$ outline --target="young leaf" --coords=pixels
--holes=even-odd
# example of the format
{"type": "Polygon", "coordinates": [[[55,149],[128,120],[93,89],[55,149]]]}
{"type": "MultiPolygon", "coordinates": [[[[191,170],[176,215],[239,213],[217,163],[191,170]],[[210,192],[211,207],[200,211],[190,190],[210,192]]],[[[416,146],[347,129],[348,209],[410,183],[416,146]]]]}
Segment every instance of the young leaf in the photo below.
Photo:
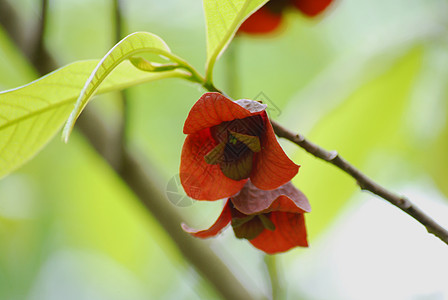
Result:
{"type": "MultiPolygon", "coordinates": [[[[27,85],[12,90],[0,92],[0,178],[17,168],[39,151],[54,135],[67,118],[84,84],[92,71],[98,63],[98,59],[73,63],[55,71],[27,85]]],[[[184,75],[178,71],[172,71],[156,73],[150,73],[137,70],[130,62],[125,62],[118,67],[104,82],[99,90],[100,93],[121,89],[147,81],[184,75]]]]}
{"type": "Polygon", "coordinates": [[[63,138],[66,142],[70,134],[77,119],[84,108],[95,93],[100,85],[113,70],[121,63],[125,60],[135,55],[143,53],[153,53],[172,60],[172,62],[180,62],[175,56],[170,53],[170,50],[164,41],[156,35],[145,32],[137,32],[129,35],[114,46],[102,59],[95,68],[82,89],[76,102],[76,106],[70,115],[64,128],[63,134],[63,138]]]}
{"type": "Polygon", "coordinates": [[[217,59],[222,53],[233,37],[241,23],[260,7],[265,4],[268,0],[225,0],[221,1],[211,0],[203,0],[203,4],[205,13],[206,25],[207,47],[206,78],[207,82],[212,82],[212,74],[214,65],[217,59]]]}

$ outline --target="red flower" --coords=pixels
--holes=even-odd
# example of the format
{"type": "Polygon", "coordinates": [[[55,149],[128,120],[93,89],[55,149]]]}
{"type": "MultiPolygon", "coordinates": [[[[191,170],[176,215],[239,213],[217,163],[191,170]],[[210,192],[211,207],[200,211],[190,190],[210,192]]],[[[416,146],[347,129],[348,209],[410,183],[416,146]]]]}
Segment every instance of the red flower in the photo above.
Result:
{"type": "Polygon", "coordinates": [[[244,22],[243,22],[238,31],[247,33],[252,34],[264,34],[272,32],[277,29],[280,25],[282,21],[282,13],[273,12],[268,8],[266,3],[266,5],[262,7],[257,11],[253,14],[244,22]]]}
{"type": "Polygon", "coordinates": [[[180,179],[186,193],[192,198],[199,200],[216,200],[231,196],[241,190],[249,177],[254,185],[261,189],[266,190],[274,189],[292,179],[297,173],[299,167],[288,158],[278,143],[269,120],[265,111],[266,105],[250,100],[243,99],[234,102],[218,93],[205,93],[193,106],[185,122],[183,132],[188,135],[183,145],[180,168],[180,179]]]}
{"type": "Polygon", "coordinates": [[[307,16],[313,17],[317,15],[327,8],[330,4],[331,4],[332,0],[293,0],[292,2],[294,6],[307,16]]]}
{"type": "Polygon", "coordinates": [[[264,34],[272,32],[278,28],[282,21],[284,11],[289,7],[293,6],[309,17],[313,17],[317,15],[327,8],[332,1],[333,0],[271,0],[253,14],[240,26],[239,31],[251,34],[264,34]]]}
{"type": "Polygon", "coordinates": [[[248,239],[252,245],[261,250],[269,254],[284,252],[296,246],[308,247],[307,236],[304,217],[304,213],[311,211],[309,203],[305,195],[296,188],[289,182],[282,186],[274,190],[268,191],[258,189],[249,180],[242,190],[236,195],[228,199],[221,214],[212,226],[205,230],[195,230],[190,228],[186,225],[182,223],[182,228],[187,232],[196,237],[203,238],[208,238],[219,234],[230,222],[236,237],[248,239]]]}

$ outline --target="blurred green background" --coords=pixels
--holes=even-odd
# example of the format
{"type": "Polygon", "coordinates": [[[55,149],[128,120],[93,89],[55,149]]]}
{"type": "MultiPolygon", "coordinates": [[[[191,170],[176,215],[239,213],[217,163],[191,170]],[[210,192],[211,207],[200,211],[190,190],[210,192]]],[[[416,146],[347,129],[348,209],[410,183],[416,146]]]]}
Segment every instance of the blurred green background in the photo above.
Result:
{"type": "MultiPolygon", "coordinates": [[[[318,19],[308,19],[296,12],[288,12],[280,33],[262,38],[238,36],[220,60],[215,70],[216,84],[235,98],[262,98],[272,107],[271,116],[290,129],[300,132],[327,149],[336,149],[342,156],[388,188],[408,196],[444,226],[448,228],[448,104],[448,2],[444,0],[339,0],[318,19]]],[[[215,299],[219,296],[186,262],[152,216],[147,213],[117,176],[80,135],[75,133],[68,144],[63,144],[58,136],[29,163],[0,181],[0,299],[58,300],[63,299],[215,299]]],[[[286,151],[301,168],[294,182],[309,197],[313,210],[307,217],[311,247],[307,249],[296,249],[278,256],[288,299],[448,299],[448,248],[416,222],[388,203],[367,193],[361,193],[352,179],[330,165],[317,160],[288,142],[281,141],[286,151]]],[[[168,79],[128,89],[130,114],[129,137],[158,168],[161,177],[166,184],[177,175],[183,139],[182,126],[189,109],[202,93],[198,87],[178,79],[168,79]]],[[[102,57],[114,44],[114,17],[111,0],[50,0],[45,45],[61,66],[77,60],[102,57]]],[[[149,31],[162,37],[175,53],[186,59],[203,73],[205,58],[205,27],[201,1],[195,0],[123,0],[124,32],[149,31]]],[[[245,241],[235,239],[229,230],[211,242],[211,246],[248,288],[260,297],[270,292],[262,253],[245,241]]],[[[17,87],[36,78],[36,74],[0,29],[0,90],[17,87]]],[[[222,203],[212,202],[177,208],[191,226],[205,227],[212,223],[220,212],[222,203]]],[[[37,20],[40,0],[10,0],[25,28],[32,28],[37,20]]],[[[120,104],[115,93],[96,98],[92,103],[112,120],[119,116],[120,104]]]]}

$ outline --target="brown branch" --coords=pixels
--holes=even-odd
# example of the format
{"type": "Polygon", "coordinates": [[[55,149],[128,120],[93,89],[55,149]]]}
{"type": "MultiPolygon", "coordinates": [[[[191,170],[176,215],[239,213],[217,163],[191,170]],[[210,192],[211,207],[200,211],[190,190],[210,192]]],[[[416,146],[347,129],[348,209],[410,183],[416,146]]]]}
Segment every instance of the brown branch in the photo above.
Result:
{"type": "MultiPolygon", "coordinates": [[[[369,191],[384,199],[393,205],[399,208],[419,222],[426,228],[429,233],[433,234],[448,245],[448,231],[439,224],[414,204],[410,200],[403,196],[398,195],[386,189],[368,177],[343,158],[335,151],[328,151],[309,141],[302,135],[291,131],[273,120],[270,120],[276,135],[279,137],[284,138],[294,143],[316,157],[321,159],[334,165],[348,174],[355,179],[362,190],[369,191]]],[[[225,95],[223,92],[212,85],[207,85],[203,84],[204,89],[213,92],[218,92],[225,95]]]]}
{"type": "MultiPolygon", "coordinates": [[[[321,159],[334,165],[348,174],[355,179],[362,190],[369,191],[384,199],[393,205],[399,208],[423,225],[429,233],[433,234],[448,245],[448,231],[404,196],[397,195],[383,187],[368,177],[343,158],[335,151],[328,151],[309,141],[302,135],[291,131],[273,120],[270,120],[276,135],[279,137],[284,138],[294,143],[316,157],[321,159]]],[[[203,88],[211,92],[218,92],[225,95],[222,91],[210,84],[206,85],[204,82],[203,88]]]]}
{"type": "Polygon", "coordinates": [[[29,58],[39,71],[40,73],[44,74],[52,71],[51,67],[57,64],[52,60],[52,59],[48,52],[45,48],[44,41],[44,35],[46,27],[48,8],[48,0],[41,0],[40,14],[36,26],[34,26],[34,35],[32,38],[32,43],[29,48],[31,50],[29,54],[29,58]]]}
{"type": "MultiPolygon", "coordinates": [[[[111,149],[117,148],[117,133],[109,131],[109,127],[91,107],[86,108],[76,124],[99,154],[108,162],[111,167],[123,180],[134,193],[143,205],[156,219],[182,254],[215,289],[226,299],[255,299],[222,261],[208,246],[206,242],[194,238],[182,231],[180,224],[184,221],[165,196],[160,184],[156,183],[157,174],[153,174],[148,170],[153,170],[142,157],[124,146],[120,152],[119,164],[117,164],[117,154],[115,150],[112,154],[111,149]]],[[[45,47],[43,41],[35,41],[39,45],[33,49],[40,49],[39,60],[30,59],[31,63],[38,71],[42,75],[56,68],[55,60],[45,47]]],[[[8,7],[8,24],[20,24],[20,20],[8,3],[0,0],[1,7],[8,7]]],[[[17,27],[11,26],[5,28],[12,41],[18,41],[17,32],[12,30],[17,27]]],[[[42,33],[38,36],[42,40],[45,23],[41,18],[42,33]]],[[[25,54],[25,48],[21,45],[16,43],[18,48],[25,54]]],[[[44,12],[47,0],[42,0],[44,12]]],[[[2,17],[0,13],[0,24],[2,24],[2,17]]]]}
{"type": "Polygon", "coordinates": [[[21,48],[25,48],[24,44],[24,40],[23,33],[21,26],[22,25],[18,18],[17,19],[17,14],[14,8],[5,0],[0,0],[0,24],[10,36],[11,39],[15,44],[20,46],[21,48]]]}
{"type": "MultiPolygon", "coordinates": [[[[128,133],[130,116],[130,112],[129,103],[126,91],[117,92],[120,99],[119,100],[121,104],[121,123],[118,130],[117,135],[116,147],[115,147],[116,158],[110,164],[116,168],[114,169],[121,169],[124,167],[122,159],[123,155],[124,148],[128,143],[128,133]]],[[[113,29],[114,37],[114,44],[118,43],[121,39],[123,34],[123,22],[122,7],[123,3],[119,0],[112,0],[113,12],[113,18],[112,22],[114,25],[114,31],[113,29]]]]}
{"type": "Polygon", "coordinates": [[[309,141],[302,135],[293,132],[283,127],[275,121],[271,121],[275,132],[277,136],[284,138],[296,144],[314,156],[334,165],[348,174],[355,179],[362,190],[369,191],[377,195],[403,211],[425,226],[428,232],[434,235],[447,244],[448,244],[448,231],[420,209],[408,199],[406,197],[398,195],[386,189],[368,177],[343,158],[335,151],[328,151],[309,141]]]}

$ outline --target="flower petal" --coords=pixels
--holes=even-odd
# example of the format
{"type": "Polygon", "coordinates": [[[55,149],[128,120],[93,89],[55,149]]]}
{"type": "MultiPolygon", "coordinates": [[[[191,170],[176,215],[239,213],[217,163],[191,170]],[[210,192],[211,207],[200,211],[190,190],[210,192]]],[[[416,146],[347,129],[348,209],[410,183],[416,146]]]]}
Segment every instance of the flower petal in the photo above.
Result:
{"type": "Polygon", "coordinates": [[[240,99],[235,101],[235,103],[236,103],[245,109],[251,112],[252,113],[262,113],[267,107],[267,105],[266,104],[262,104],[261,102],[248,99],[240,99]]]}
{"type": "Polygon", "coordinates": [[[267,7],[263,7],[249,17],[240,27],[238,32],[243,32],[251,34],[263,34],[271,32],[278,28],[280,26],[282,19],[282,15],[280,14],[272,13],[267,7]]]}
{"type": "Polygon", "coordinates": [[[317,15],[327,8],[332,1],[333,0],[293,0],[293,5],[302,12],[308,16],[313,17],[317,15]]]}
{"type": "Polygon", "coordinates": [[[207,238],[215,236],[221,232],[231,221],[231,213],[230,208],[229,201],[227,201],[220,215],[213,225],[209,228],[205,230],[196,230],[189,227],[184,223],[181,224],[183,230],[192,235],[196,237],[203,238],[207,238]]]}
{"type": "Polygon", "coordinates": [[[194,105],[190,111],[184,125],[183,131],[185,134],[189,134],[197,132],[203,129],[217,125],[225,121],[230,121],[236,119],[240,119],[262,113],[267,106],[260,104],[258,102],[250,100],[244,100],[247,101],[258,103],[258,109],[252,112],[238,104],[240,102],[234,102],[219,93],[213,93],[205,93],[194,105]],[[264,108],[260,111],[260,107],[264,108]]]}
{"type": "Polygon", "coordinates": [[[253,246],[269,254],[273,254],[286,251],[294,247],[300,246],[303,247],[308,247],[307,236],[305,224],[304,215],[302,214],[283,212],[272,212],[270,218],[276,227],[274,231],[268,230],[266,229],[254,239],[250,240],[253,246]]]}
{"type": "Polygon", "coordinates": [[[262,145],[261,143],[262,150],[257,155],[253,169],[250,177],[254,185],[259,188],[265,190],[272,190],[290,181],[298,172],[299,166],[289,159],[279,144],[276,138],[270,121],[266,117],[266,124],[265,134],[262,138],[262,145]]]}
{"type": "Polygon", "coordinates": [[[212,150],[217,145],[211,137],[209,129],[204,129],[197,133],[188,135],[184,143],[182,150],[180,168],[180,179],[183,187],[187,195],[192,198],[198,200],[216,200],[232,196],[240,190],[244,185],[247,179],[236,181],[225,176],[222,172],[219,165],[212,165],[205,162],[204,156],[212,150]]]}
{"type": "Polygon", "coordinates": [[[257,214],[276,211],[280,211],[296,213],[310,212],[311,208],[306,196],[290,182],[283,185],[276,189],[267,191],[259,189],[253,185],[251,181],[249,180],[239,193],[231,197],[231,201],[237,210],[246,215],[257,214]]]}
{"type": "Polygon", "coordinates": [[[310,212],[311,208],[309,203],[306,197],[299,191],[303,197],[298,198],[294,198],[294,200],[288,197],[283,195],[278,197],[271,205],[270,207],[263,211],[264,213],[269,212],[281,211],[284,212],[299,213],[310,212]]]}

